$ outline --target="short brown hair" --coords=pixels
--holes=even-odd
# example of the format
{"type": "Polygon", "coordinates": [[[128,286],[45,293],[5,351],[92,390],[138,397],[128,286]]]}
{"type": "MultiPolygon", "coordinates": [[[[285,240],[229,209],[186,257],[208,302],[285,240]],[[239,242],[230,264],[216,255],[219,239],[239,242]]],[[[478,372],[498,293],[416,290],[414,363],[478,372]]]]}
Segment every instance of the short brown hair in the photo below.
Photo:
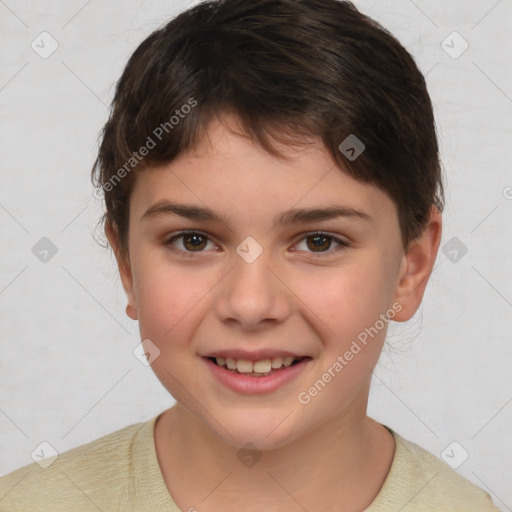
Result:
{"type": "Polygon", "coordinates": [[[129,200],[136,176],[146,168],[167,163],[199,142],[214,117],[229,113],[237,116],[246,134],[275,156],[281,156],[272,141],[297,145],[312,137],[319,137],[343,170],[355,179],[376,185],[396,203],[404,248],[421,233],[427,222],[431,206],[443,209],[443,189],[433,111],[424,78],[411,56],[391,34],[375,21],[360,13],[351,2],[335,0],[212,0],[203,2],[184,12],[146,38],[131,56],[117,85],[109,119],[103,128],[99,152],[92,170],[93,185],[103,188],[107,209],[102,219],[116,230],[122,257],[128,257],[129,200]],[[351,134],[364,144],[364,151],[355,159],[348,158],[338,147],[351,134]]]}

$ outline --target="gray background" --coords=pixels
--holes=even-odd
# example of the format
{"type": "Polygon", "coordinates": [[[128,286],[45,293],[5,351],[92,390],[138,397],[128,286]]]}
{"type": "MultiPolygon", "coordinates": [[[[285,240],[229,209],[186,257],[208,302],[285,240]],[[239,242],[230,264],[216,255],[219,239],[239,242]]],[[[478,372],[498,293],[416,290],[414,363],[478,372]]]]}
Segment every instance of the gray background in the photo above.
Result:
{"type": "MultiPolygon", "coordinates": [[[[30,454],[44,440],[62,452],[135,422],[145,421],[174,403],[150,370],[132,354],[139,341],[138,325],[125,315],[126,302],[113,257],[93,239],[103,204],[94,196],[89,176],[97,147],[97,137],[107,115],[115,83],[132,51],[150,32],[196,1],[52,1],[0,0],[0,176],[0,217],[2,249],[0,253],[0,475],[33,461],[30,454]],[[58,249],[41,261],[32,250],[46,236],[58,249]],[[46,31],[58,42],[58,49],[44,60],[31,46],[33,40],[40,53],[51,49],[51,40],[39,34],[46,31]]],[[[451,1],[435,0],[360,0],[355,4],[395,34],[414,56],[425,75],[435,107],[447,187],[447,201],[442,248],[421,309],[410,323],[394,325],[374,378],[369,414],[439,456],[454,441],[460,444],[446,451],[453,465],[470,455],[456,470],[488,491],[501,510],[512,510],[512,437],[511,329],[512,325],[511,224],[512,199],[511,152],[512,69],[511,65],[512,0],[451,1]]]]}

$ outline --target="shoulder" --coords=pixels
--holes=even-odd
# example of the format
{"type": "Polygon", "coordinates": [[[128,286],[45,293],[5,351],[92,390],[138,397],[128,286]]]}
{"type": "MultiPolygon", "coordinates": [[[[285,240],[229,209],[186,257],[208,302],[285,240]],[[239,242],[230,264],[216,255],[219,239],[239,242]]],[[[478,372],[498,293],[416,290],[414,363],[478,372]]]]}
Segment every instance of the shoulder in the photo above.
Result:
{"type": "Polygon", "coordinates": [[[416,444],[403,438],[392,431],[396,446],[394,459],[388,476],[379,494],[367,511],[375,512],[395,509],[411,511],[441,510],[453,512],[499,512],[486,492],[459,474],[444,462],[416,444]]]}
{"type": "Polygon", "coordinates": [[[48,459],[22,467],[0,478],[0,511],[50,510],[54,511],[83,510],[110,510],[109,503],[121,502],[133,470],[131,462],[133,458],[131,453],[134,440],[144,427],[150,426],[155,420],[144,423],[134,424],[58,455],[53,462],[48,459]]]}

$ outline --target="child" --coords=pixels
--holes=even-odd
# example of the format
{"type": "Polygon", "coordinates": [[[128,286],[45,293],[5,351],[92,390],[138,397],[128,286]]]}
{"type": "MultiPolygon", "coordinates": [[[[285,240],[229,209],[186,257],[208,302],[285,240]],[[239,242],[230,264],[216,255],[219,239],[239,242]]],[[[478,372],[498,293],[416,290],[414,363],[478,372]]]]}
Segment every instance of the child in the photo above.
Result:
{"type": "Polygon", "coordinates": [[[389,321],[408,321],[420,305],[440,245],[443,196],[433,113],[423,77],[408,52],[381,26],[358,12],[352,4],[335,0],[216,0],[193,7],[147,38],[130,59],[116,89],[111,116],[105,127],[93,175],[106,197],[105,232],[116,256],[128,302],[127,315],[138,322],[145,352],[157,377],[178,403],[146,423],[132,425],[62,454],[46,470],[33,463],[0,479],[0,510],[103,511],[396,511],[400,510],[497,511],[487,494],[421,448],[366,415],[372,371],[378,361],[389,321]]]}

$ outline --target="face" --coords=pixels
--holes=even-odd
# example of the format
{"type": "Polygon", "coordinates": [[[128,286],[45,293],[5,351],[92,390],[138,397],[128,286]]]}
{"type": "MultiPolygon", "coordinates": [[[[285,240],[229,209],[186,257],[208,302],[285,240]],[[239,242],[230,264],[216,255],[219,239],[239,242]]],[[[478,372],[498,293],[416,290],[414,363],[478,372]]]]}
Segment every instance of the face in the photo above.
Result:
{"type": "Polygon", "coordinates": [[[137,180],[130,202],[129,267],[121,272],[129,301],[128,314],[139,321],[141,340],[150,340],[148,352],[160,353],[151,364],[156,375],[171,395],[203,425],[229,443],[240,446],[250,443],[263,450],[282,446],[329,422],[365,414],[370,376],[381,350],[389,320],[400,316],[407,259],[402,247],[396,207],[389,197],[374,186],[358,182],[340,170],[321,143],[288,151],[289,160],[273,158],[248,138],[233,133],[220,123],[211,124],[208,135],[198,147],[165,166],[144,170],[137,180]]]}

